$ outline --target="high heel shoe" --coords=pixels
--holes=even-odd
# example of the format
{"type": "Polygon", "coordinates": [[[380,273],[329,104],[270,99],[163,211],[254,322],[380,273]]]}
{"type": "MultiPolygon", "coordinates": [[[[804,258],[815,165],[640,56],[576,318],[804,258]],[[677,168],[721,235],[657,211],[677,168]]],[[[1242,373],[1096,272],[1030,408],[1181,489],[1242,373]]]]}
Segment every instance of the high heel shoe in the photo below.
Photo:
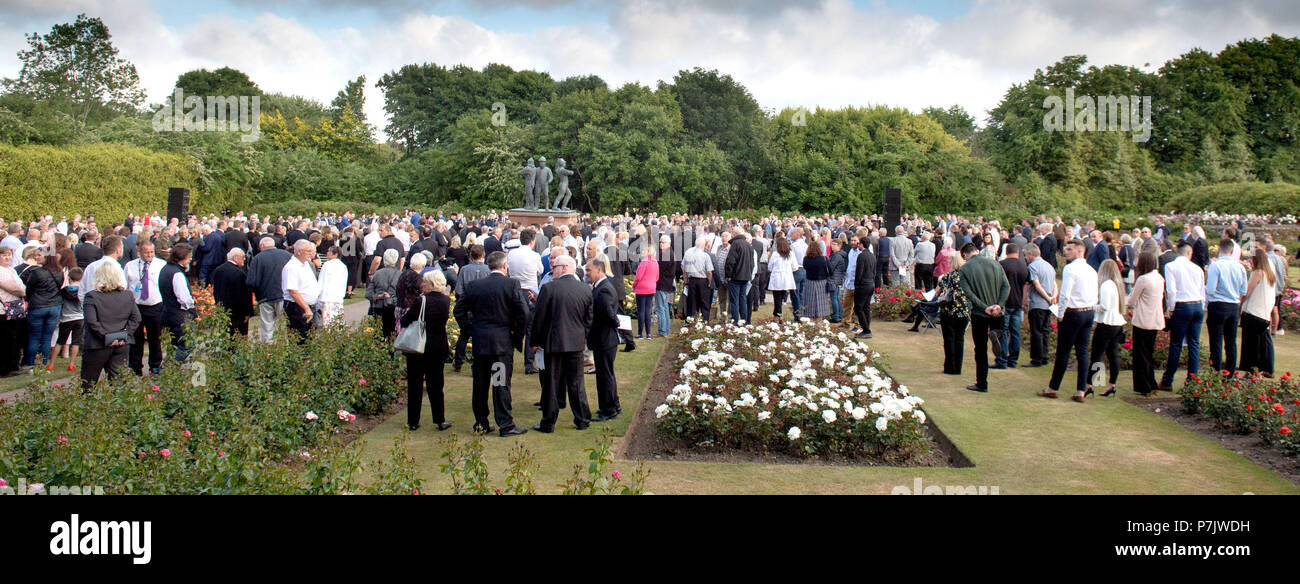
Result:
{"type": "Polygon", "coordinates": [[[1085,391],[1083,397],[1086,398],[1090,396],[1094,395],[1094,390],[1092,387],[1088,387],[1085,391]]]}
{"type": "Polygon", "coordinates": [[[1116,390],[1114,386],[1110,386],[1106,391],[1101,394],[1100,393],[1101,397],[1112,397],[1116,394],[1116,390]]]}

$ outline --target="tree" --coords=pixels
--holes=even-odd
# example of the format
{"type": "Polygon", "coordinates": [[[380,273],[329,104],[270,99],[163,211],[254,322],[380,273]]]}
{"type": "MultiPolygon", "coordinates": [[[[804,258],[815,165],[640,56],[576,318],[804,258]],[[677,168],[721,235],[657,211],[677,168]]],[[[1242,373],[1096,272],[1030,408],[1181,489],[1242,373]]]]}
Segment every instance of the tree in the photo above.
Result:
{"type": "Polygon", "coordinates": [[[178,77],[175,88],[182,90],[185,95],[202,96],[259,96],[263,93],[252,80],[245,73],[229,67],[223,67],[212,71],[201,68],[184,73],[178,77]]]}
{"type": "Polygon", "coordinates": [[[330,108],[336,120],[340,119],[344,111],[349,108],[360,124],[367,125],[367,120],[363,109],[365,101],[364,90],[366,77],[362,75],[354,80],[347,83],[344,89],[340,91],[331,103],[330,108]]]}
{"type": "Polygon", "coordinates": [[[959,105],[954,105],[947,109],[936,107],[928,107],[923,110],[924,114],[937,122],[951,135],[959,141],[967,140],[973,136],[976,129],[975,118],[959,105]]]}
{"type": "Polygon", "coordinates": [[[772,191],[774,160],[770,152],[770,139],[766,133],[765,114],[757,102],[745,87],[728,75],[721,74],[715,70],[696,69],[679,71],[669,88],[678,99],[684,128],[699,140],[711,141],[728,156],[731,165],[735,170],[735,204],[742,208],[762,199],[763,195],[772,191]]]}
{"type": "Polygon", "coordinates": [[[112,45],[110,32],[100,19],[80,14],[72,24],[56,24],[48,35],[27,34],[29,48],[18,53],[22,66],[18,80],[6,81],[8,89],[29,94],[37,99],[59,102],[64,111],[83,127],[94,110],[105,109],[119,113],[133,112],[143,105],[144,95],[135,66],[118,56],[118,49],[112,45]]]}

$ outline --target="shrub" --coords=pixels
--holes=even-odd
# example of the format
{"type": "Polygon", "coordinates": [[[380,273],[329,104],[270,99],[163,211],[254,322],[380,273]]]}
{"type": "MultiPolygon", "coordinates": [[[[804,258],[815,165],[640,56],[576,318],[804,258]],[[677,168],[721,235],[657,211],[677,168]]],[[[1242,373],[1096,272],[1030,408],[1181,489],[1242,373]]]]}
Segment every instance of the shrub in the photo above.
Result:
{"type": "Polygon", "coordinates": [[[1245,182],[1214,184],[1190,189],[1172,197],[1168,204],[1172,210],[1188,213],[1211,211],[1222,213],[1239,213],[1245,210],[1258,214],[1269,214],[1280,216],[1295,212],[1300,206],[1300,186],[1284,183],[1245,182]]]}
{"type": "Polygon", "coordinates": [[[689,321],[679,337],[683,345],[676,385],[656,411],[656,429],[666,438],[715,448],[783,452],[802,457],[835,455],[846,457],[875,456],[908,457],[925,447],[923,402],[874,365],[879,355],[841,332],[833,332],[827,322],[811,323],[805,319],[799,323],[777,322],[739,327],[728,324],[710,326],[689,321]]]}
{"type": "Polygon", "coordinates": [[[1197,376],[1180,392],[1185,409],[1213,421],[1220,426],[1242,434],[1257,432],[1263,440],[1292,456],[1300,455],[1300,389],[1289,371],[1277,379],[1267,379],[1259,375],[1240,372],[1230,377],[1220,372],[1212,372],[1202,376],[1197,376]]]}

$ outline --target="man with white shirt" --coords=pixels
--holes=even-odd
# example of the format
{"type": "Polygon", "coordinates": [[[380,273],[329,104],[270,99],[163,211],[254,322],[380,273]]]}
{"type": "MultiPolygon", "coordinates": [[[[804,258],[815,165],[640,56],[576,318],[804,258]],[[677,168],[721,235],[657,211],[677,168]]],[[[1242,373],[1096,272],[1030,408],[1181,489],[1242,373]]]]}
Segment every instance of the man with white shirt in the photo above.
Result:
{"type": "Polygon", "coordinates": [[[1085,259],[1086,247],[1080,239],[1072,239],[1065,246],[1065,256],[1068,262],[1063,271],[1061,285],[1051,302],[1060,305],[1061,312],[1058,333],[1057,353],[1048,389],[1037,392],[1040,397],[1056,398],[1068,363],[1071,349],[1075,352],[1077,361],[1077,383],[1076,392],[1072,399],[1077,402],[1083,403],[1089,375],[1089,340],[1095,316],[1094,308],[1098,303],[1099,289],[1097,272],[1090,267],[1085,259]]]}
{"type": "Polygon", "coordinates": [[[1198,373],[1201,325],[1204,318],[1205,284],[1205,271],[1192,262],[1193,252],[1193,243],[1186,240],[1178,241],[1176,250],[1177,256],[1164,267],[1166,291],[1166,319],[1169,325],[1170,336],[1168,358],[1162,380],[1157,389],[1161,391],[1173,391],[1172,384],[1180,359],[1183,342],[1187,343],[1188,357],[1188,377],[1198,373]]]}
{"type": "Polygon", "coordinates": [[[322,326],[327,326],[343,316],[344,297],[346,293],[348,281],[348,274],[347,267],[340,258],[341,252],[340,247],[331,245],[326,252],[326,260],[321,268],[319,277],[320,291],[320,297],[319,304],[322,317],[322,326]]]}
{"type": "Polygon", "coordinates": [[[315,246],[309,240],[299,239],[293,246],[294,258],[289,260],[283,268],[281,278],[285,303],[284,309],[289,321],[290,327],[298,333],[300,341],[304,341],[309,330],[320,322],[319,311],[320,286],[312,263],[315,259],[315,246]]]}
{"type": "Polygon", "coordinates": [[[536,234],[532,229],[525,229],[519,234],[518,245],[510,250],[507,255],[507,265],[509,277],[517,281],[527,295],[528,314],[526,318],[527,327],[525,345],[525,374],[532,374],[536,372],[531,342],[531,312],[538,293],[540,289],[540,280],[543,270],[540,254],[532,249],[532,244],[536,234]]]}
{"type": "MultiPolygon", "coordinates": [[[[89,264],[84,268],[83,277],[83,282],[94,283],[94,273],[98,267],[109,261],[118,262],[123,252],[122,239],[115,235],[109,235],[102,238],[102,250],[104,255],[99,259],[89,264]]],[[[82,285],[77,292],[83,304],[86,295],[93,287],[93,285],[82,285]]]]}
{"type": "Polygon", "coordinates": [[[149,350],[149,368],[151,376],[158,374],[162,363],[161,335],[162,323],[162,299],[159,289],[159,277],[167,262],[156,257],[154,243],[144,240],[138,247],[139,257],[127,263],[124,271],[127,279],[128,289],[132,292],[141,317],[140,326],[136,329],[134,342],[129,348],[128,365],[137,376],[143,374],[144,347],[147,339],[149,350]]]}

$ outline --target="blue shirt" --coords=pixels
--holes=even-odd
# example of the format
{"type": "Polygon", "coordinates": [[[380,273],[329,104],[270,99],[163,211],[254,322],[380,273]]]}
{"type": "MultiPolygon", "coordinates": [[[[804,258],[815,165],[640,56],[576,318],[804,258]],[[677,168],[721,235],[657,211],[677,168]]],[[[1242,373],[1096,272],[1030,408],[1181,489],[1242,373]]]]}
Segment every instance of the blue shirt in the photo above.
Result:
{"type": "Polygon", "coordinates": [[[1237,304],[1246,293],[1247,289],[1247,274],[1244,266],[1228,257],[1220,256],[1217,261],[1211,262],[1207,269],[1205,292],[1207,302],[1223,302],[1237,304]]]}
{"type": "Polygon", "coordinates": [[[855,290],[855,280],[854,276],[856,272],[857,259],[862,250],[855,248],[849,251],[848,256],[848,265],[845,279],[843,285],[846,290],[855,290]]]}

